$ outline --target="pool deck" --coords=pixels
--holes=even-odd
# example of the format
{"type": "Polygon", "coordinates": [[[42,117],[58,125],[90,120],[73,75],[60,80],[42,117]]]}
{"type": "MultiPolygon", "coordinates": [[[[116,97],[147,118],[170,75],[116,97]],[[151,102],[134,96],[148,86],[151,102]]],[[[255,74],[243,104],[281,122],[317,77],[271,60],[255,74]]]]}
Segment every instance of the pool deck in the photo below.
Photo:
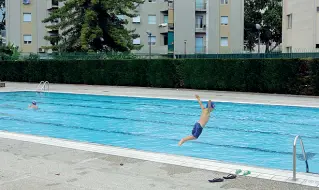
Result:
{"type": "MultiPolygon", "coordinates": [[[[70,141],[59,139],[4,132],[0,133],[0,177],[0,189],[43,189],[175,189],[319,189],[319,174],[297,173],[297,181],[292,181],[292,172],[288,171],[226,163],[210,160],[148,152],[109,146],[70,141]],[[251,171],[250,177],[240,176],[236,179],[226,181],[221,183],[207,183],[208,179],[225,176],[229,173],[234,173],[238,169],[251,171]]],[[[279,105],[289,105],[309,107],[319,107],[319,97],[264,94],[210,91],[144,88],[77,85],[50,84],[50,92],[61,92],[91,94],[148,97],[179,99],[194,99],[194,94],[199,94],[203,100],[211,99],[220,102],[234,102],[279,105]]],[[[6,87],[0,88],[0,92],[21,91],[35,91],[38,84],[6,82],[6,87]]]]}

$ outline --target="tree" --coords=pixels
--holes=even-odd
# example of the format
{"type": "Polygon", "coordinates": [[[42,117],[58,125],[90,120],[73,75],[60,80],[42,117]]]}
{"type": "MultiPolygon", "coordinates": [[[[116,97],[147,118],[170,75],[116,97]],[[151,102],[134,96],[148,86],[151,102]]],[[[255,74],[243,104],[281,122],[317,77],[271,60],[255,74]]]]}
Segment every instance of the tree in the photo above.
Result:
{"type": "Polygon", "coordinates": [[[265,53],[272,52],[277,46],[281,44],[282,40],[282,0],[245,0],[245,13],[244,31],[245,45],[246,49],[252,51],[258,41],[258,32],[254,24],[260,24],[262,28],[260,32],[261,32],[261,42],[266,45],[265,53]],[[274,42],[275,44],[272,48],[271,46],[274,42]]]}
{"type": "Polygon", "coordinates": [[[138,34],[134,34],[135,30],[129,30],[124,27],[129,21],[120,19],[117,15],[124,15],[130,18],[136,16],[135,11],[134,11],[138,5],[144,2],[144,0],[58,0],[64,4],[62,7],[52,12],[49,17],[43,20],[44,23],[52,22],[47,28],[57,31],[61,31],[62,33],[44,37],[45,39],[51,42],[52,46],[43,48],[64,51],[82,51],[86,52],[91,51],[109,51],[124,52],[141,48],[141,46],[133,45],[133,39],[137,38],[138,34]],[[54,22],[59,19],[58,23],[54,22]]]}
{"type": "Polygon", "coordinates": [[[9,42],[6,46],[2,45],[1,47],[0,45],[0,60],[17,60],[19,59],[21,54],[21,50],[19,50],[19,47],[18,47],[13,44],[9,42]]]}

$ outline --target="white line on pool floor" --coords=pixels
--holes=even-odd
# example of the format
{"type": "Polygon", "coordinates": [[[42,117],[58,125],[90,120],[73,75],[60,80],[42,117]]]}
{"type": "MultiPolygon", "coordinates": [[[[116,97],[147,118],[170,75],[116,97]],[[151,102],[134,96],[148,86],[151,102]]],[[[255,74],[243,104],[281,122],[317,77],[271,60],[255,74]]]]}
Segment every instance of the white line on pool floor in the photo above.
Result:
{"type": "Polygon", "coordinates": [[[244,171],[248,170],[251,171],[251,174],[247,176],[263,179],[267,179],[277,181],[299,184],[309,186],[319,187],[319,175],[299,172],[297,174],[297,181],[292,181],[292,171],[281,170],[256,167],[243,165],[226,163],[212,160],[195,158],[191,157],[172,155],[161,153],[156,153],[143,151],[96,144],[79,142],[72,141],[54,138],[44,137],[0,131],[0,138],[10,139],[42,144],[85,151],[132,158],[150,161],[167,164],[171,164],[181,166],[193,168],[235,174],[236,169],[240,169],[244,171]]]}

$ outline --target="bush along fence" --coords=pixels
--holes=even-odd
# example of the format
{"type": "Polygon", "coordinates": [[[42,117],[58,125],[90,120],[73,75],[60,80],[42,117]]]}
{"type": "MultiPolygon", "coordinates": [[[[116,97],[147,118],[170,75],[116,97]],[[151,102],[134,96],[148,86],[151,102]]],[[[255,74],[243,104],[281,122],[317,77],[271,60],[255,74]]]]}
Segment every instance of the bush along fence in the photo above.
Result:
{"type": "Polygon", "coordinates": [[[137,60],[43,60],[36,61],[32,60],[7,62],[0,62],[0,80],[7,81],[30,82],[48,81],[52,83],[86,84],[105,85],[136,86],[170,88],[185,88],[194,89],[217,90],[251,92],[289,94],[310,95],[319,95],[319,59],[157,59],[145,60],[139,59],[137,60]]]}

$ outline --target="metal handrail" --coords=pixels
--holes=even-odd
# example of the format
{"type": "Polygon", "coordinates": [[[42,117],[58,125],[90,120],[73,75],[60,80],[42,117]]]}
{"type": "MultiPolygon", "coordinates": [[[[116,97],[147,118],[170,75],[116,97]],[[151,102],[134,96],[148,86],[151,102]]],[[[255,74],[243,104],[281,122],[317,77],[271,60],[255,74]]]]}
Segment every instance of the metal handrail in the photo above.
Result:
{"type": "Polygon", "coordinates": [[[295,137],[293,147],[293,180],[296,181],[296,145],[298,138],[300,141],[300,145],[302,149],[303,156],[305,161],[306,167],[306,172],[309,173],[309,168],[308,163],[307,156],[305,151],[303,142],[300,136],[299,135],[295,137]]]}
{"type": "Polygon", "coordinates": [[[49,82],[47,81],[41,81],[38,86],[37,89],[38,90],[45,91],[45,88],[47,85],[48,89],[49,92],[49,82]]]}
{"type": "Polygon", "coordinates": [[[46,91],[49,91],[49,82],[47,81],[45,81],[43,87],[44,92],[45,91],[45,87],[47,84],[48,90],[46,91]]]}
{"type": "Polygon", "coordinates": [[[38,91],[39,87],[46,81],[42,81],[38,84],[37,89],[38,91]]]}

